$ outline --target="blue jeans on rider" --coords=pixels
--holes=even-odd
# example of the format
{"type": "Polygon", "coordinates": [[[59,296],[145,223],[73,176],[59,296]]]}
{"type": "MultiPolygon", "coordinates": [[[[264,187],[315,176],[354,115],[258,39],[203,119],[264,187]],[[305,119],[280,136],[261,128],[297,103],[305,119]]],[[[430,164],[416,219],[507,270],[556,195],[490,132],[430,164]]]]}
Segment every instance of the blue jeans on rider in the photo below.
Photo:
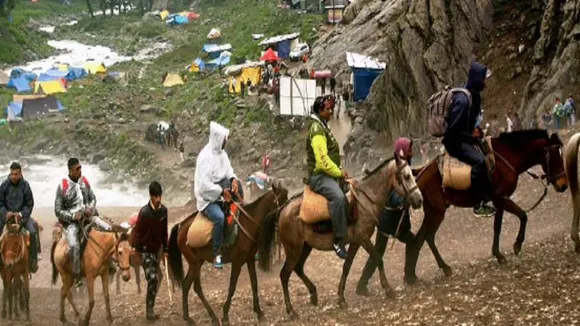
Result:
{"type": "Polygon", "coordinates": [[[447,151],[451,156],[457,158],[458,160],[470,165],[472,168],[472,183],[471,187],[475,195],[478,196],[479,202],[482,202],[486,200],[486,196],[492,193],[491,184],[488,176],[487,167],[485,161],[485,156],[475,147],[476,145],[464,142],[462,143],[450,143],[444,144],[447,151]]]}
{"type": "Polygon", "coordinates": [[[225,219],[225,216],[221,206],[217,203],[211,203],[201,212],[210,219],[213,223],[212,239],[213,245],[213,253],[214,257],[220,253],[221,246],[223,241],[223,235],[225,219]]]}

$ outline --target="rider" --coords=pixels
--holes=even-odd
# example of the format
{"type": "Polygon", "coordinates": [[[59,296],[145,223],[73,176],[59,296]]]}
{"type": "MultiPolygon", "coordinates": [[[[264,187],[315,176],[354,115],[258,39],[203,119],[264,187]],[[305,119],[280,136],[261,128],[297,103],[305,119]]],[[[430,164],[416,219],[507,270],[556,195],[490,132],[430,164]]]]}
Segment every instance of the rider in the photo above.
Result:
{"type": "Polygon", "coordinates": [[[493,190],[486,166],[484,154],[476,148],[481,145],[480,140],[473,136],[473,132],[476,126],[477,120],[481,112],[481,93],[485,87],[485,81],[491,74],[485,66],[480,63],[474,61],[471,65],[469,72],[467,83],[465,87],[471,94],[471,106],[468,96],[462,92],[456,92],[453,96],[448,118],[447,117],[448,126],[442,141],[448,153],[459,160],[472,166],[472,191],[476,197],[476,204],[474,207],[474,214],[477,216],[490,216],[495,214],[496,209],[492,206],[486,204],[486,202],[493,193],[493,190]]]}
{"type": "MultiPolygon", "coordinates": [[[[403,207],[405,199],[393,189],[389,194],[387,206],[383,211],[379,219],[378,231],[376,237],[375,248],[382,258],[387,246],[388,236],[395,237],[402,242],[408,244],[413,242],[415,238],[415,234],[411,231],[411,222],[408,207],[403,207]]],[[[356,293],[360,295],[368,295],[367,284],[377,268],[377,262],[369,256],[357,285],[356,293]]],[[[405,137],[401,137],[396,140],[394,148],[394,155],[411,165],[411,160],[413,156],[413,141],[405,137]]]]}
{"type": "Polygon", "coordinates": [[[32,192],[28,182],[24,180],[22,175],[21,166],[18,162],[13,162],[10,167],[10,175],[0,186],[0,235],[3,231],[4,225],[14,218],[18,216],[20,226],[26,228],[30,233],[30,244],[29,248],[30,256],[30,272],[36,273],[38,266],[38,236],[35,224],[31,216],[34,205],[34,201],[32,192]]]}
{"type": "Polygon", "coordinates": [[[339,183],[339,180],[348,178],[348,174],[341,168],[339,144],[332,134],[327,124],[333,113],[334,108],[328,96],[316,98],[312,108],[313,112],[310,117],[310,124],[308,130],[308,137],[306,142],[307,162],[307,183],[313,191],[322,195],[328,200],[329,209],[332,221],[332,228],[334,235],[333,248],[337,255],[342,259],[346,259],[347,253],[344,244],[344,239],[347,235],[347,221],[348,201],[339,183]]]}
{"type": "MultiPolygon", "coordinates": [[[[76,158],[69,158],[68,163],[69,176],[61,181],[57,189],[55,203],[55,214],[65,229],[67,243],[68,243],[73,260],[73,274],[77,282],[77,286],[81,285],[81,277],[80,244],[78,240],[82,219],[87,218],[95,224],[101,231],[112,232],[126,232],[126,229],[116,224],[110,224],[98,217],[98,213],[96,209],[96,197],[87,179],[82,174],[80,161],[76,158]]],[[[111,260],[109,260],[110,273],[116,270],[111,260]]]]}
{"type": "Polygon", "coordinates": [[[221,205],[219,201],[222,196],[226,202],[230,202],[234,199],[242,200],[243,194],[241,184],[235,175],[225,148],[230,130],[213,121],[210,124],[210,134],[208,143],[199,154],[196,164],[195,179],[194,185],[197,204],[197,209],[210,219],[213,223],[212,242],[213,240],[213,253],[214,259],[213,266],[218,269],[222,269],[223,265],[221,249],[223,238],[225,215],[221,205]]]}

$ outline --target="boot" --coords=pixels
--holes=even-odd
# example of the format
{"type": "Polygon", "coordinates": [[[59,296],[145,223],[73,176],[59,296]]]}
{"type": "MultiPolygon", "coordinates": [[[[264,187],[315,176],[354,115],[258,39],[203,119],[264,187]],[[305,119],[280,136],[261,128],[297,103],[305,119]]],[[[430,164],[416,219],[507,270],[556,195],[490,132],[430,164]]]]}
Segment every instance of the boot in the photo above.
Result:
{"type": "Polygon", "coordinates": [[[30,237],[29,256],[30,254],[29,267],[31,273],[36,273],[38,269],[38,241],[37,234],[32,234],[30,237]]]}
{"type": "Polygon", "coordinates": [[[146,296],[146,320],[151,321],[155,321],[159,319],[159,315],[155,314],[154,309],[155,302],[155,298],[148,289],[146,296]]]}

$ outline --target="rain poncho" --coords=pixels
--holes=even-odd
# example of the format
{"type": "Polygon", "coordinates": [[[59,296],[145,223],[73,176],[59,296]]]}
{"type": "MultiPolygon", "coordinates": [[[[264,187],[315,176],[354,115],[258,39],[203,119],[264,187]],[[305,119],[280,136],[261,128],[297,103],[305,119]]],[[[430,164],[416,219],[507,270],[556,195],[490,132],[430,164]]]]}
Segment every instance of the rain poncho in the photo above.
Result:
{"type": "Polygon", "coordinates": [[[205,209],[209,204],[218,200],[222,193],[222,188],[217,183],[225,179],[237,178],[234,172],[227,154],[222,147],[225,140],[229,134],[229,130],[219,124],[212,121],[210,124],[210,135],[208,144],[203,148],[198,157],[196,166],[194,187],[197,204],[197,209],[201,211],[205,209]]]}

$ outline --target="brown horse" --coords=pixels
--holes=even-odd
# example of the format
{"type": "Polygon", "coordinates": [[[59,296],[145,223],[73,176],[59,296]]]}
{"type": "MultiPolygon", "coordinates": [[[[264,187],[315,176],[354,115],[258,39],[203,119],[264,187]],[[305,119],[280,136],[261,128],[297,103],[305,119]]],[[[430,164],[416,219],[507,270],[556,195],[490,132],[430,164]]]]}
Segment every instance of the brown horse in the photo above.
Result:
{"type": "Polygon", "coordinates": [[[578,231],[580,218],[580,191],[578,171],[578,155],[580,143],[580,133],[575,133],[570,139],[565,150],[565,167],[571,194],[573,207],[573,219],[571,229],[571,237],[575,244],[575,251],[580,254],[580,239],[578,231]]]}
{"type": "Polygon", "coordinates": [[[26,320],[29,320],[29,278],[30,274],[29,267],[29,257],[28,248],[29,242],[28,235],[22,233],[18,222],[14,224],[7,224],[0,240],[0,253],[2,257],[3,265],[0,269],[0,273],[3,281],[3,291],[2,318],[12,319],[13,313],[18,320],[19,316],[18,307],[18,297],[21,293],[24,298],[24,307],[22,307],[26,315],[26,320]],[[5,308],[8,302],[8,314],[5,308]]]}
{"type": "MultiPolygon", "coordinates": [[[[127,236],[123,235],[119,236],[115,233],[105,232],[101,232],[93,229],[89,232],[86,247],[81,258],[81,274],[86,278],[89,298],[89,307],[84,318],[80,322],[81,325],[88,325],[95,302],[94,297],[94,283],[96,278],[100,276],[105,300],[106,315],[106,319],[110,324],[113,319],[110,311],[109,294],[109,279],[108,261],[112,258],[117,261],[121,269],[126,275],[124,279],[130,279],[129,270],[130,248],[127,236]]],[[[71,290],[74,280],[72,272],[72,260],[70,259],[68,247],[65,237],[61,237],[59,241],[53,244],[51,255],[51,260],[53,269],[52,276],[52,283],[56,284],[59,273],[62,281],[60,304],[60,321],[66,324],[66,318],[64,310],[64,302],[66,297],[72,306],[76,319],[80,316],[73,299],[71,290]]]]}
{"type": "MultiPolygon", "coordinates": [[[[390,191],[394,190],[405,198],[405,202],[417,208],[422,205],[422,196],[414,180],[411,169],[406,163],[397,158],[386,160],[367,176],[363,180],[359,186],[356,182],[351,188],[356,199],[356,221],[348,227],[348,234],[345,241],[349,243],[348,256],[344,264],[338,292],[340,306],[346,306],[346,301],[344,295],[346,280],[353,261],[361,245],[377,263],[379,268],[381,284],[387,293],[391,292],[385,274],[381,257],[375,249],[370,239],[378,222],[378,218],[387,201],[390,191]]],[[[313,248],[327,251],[332,250],[333,238],[331,233],[322,234],[316,233],[313,229],[313,225],[304,223],[298,216],[302,200],[301,196],[291,200],[279,211],[266,217],[260,238],[260,250],[259,257],[261,270],[269,270],[270,264],[270,254],[275,231],[275,226],[277,221],[279,237],[285,251],[286,261],[280,273],[287,313],[293,318],[298,317],[290,301],[288,282],[293,270],[307,287],[310,294],[311,304],[317,305],[318,300],[316,288],[304,272],[304,265],[313,248]]]]}
{"type": "MultiPolygon", "coordinates": [[[[541,165],[548,183],[552,183],[556,191],[561,192],[565,191],[567,187],[567,179],[565,174],[561,152],[562,143],[556,133],[549,136],[545,130],[525,130],[509,133],[504,133],[495,138],[491,138],[492,149],[495,156],[495,169],[491,177],[492,184],[495,191],[492,201],[497,210],[494,220],[494,234],[492,252],[499,263],[505,263],[506,259],[499,249],[499,241],[504,211],[510,212],[518,217],[520,221],[520,227],[513,247],[516,255],[520,253],[524,241],[527,221],[527,213],[509,198],[516,190],[519,175],[537,165],[541,165]]],[[[476,204],[472,193],[468,191],[458,191],[442,187],[442,176],[439,170],[437,158],[422,168],[413,171],[417,175],[417,183],[423,194],[425,201],[423,205],[425,216],[416,237],[415,244],[407,244],[407,257],[405,267],[405,282],[412,285],[417,279],[415,271],[420,249],[426,240],[439,266],[448,277],[452,274],[452,270],[443,260],[435,244],[435,235],[444,218],[447,208],[451,205],[459,207],[472,207],[476,204]]]]}
{"type": "MultiPolygon", "coordinates": [[[[284,203],[287,199],[288,191],[277,183],[273,183],[271,190],[250,204],[242,206],[243,210],[240,215],[240,227],[241,231],[235,244],[224,256],[224,262],[231,262],[232,265],[228,296],[223,308],[222,324],[229,325],[229,312],[232,298],[235,292],[239,275],[244,264],[247,264],[253,295],[253,308],[259,320],[262,320],[264,315],[259,305],[258,286],[255,265],[255,255],[258,249],[257,241],[264,216],[284,203]]],[[[189,324],[195,324],[189,316],[188,307],[188,294],[193,281],[195,291],[207,310],[212,320],[212,324],[219,325],[218,318],[204,296],[200,280],[201,267],[205,261],[213,262],[213,255],[211,242],[203,248],[195,249],[186,245],[188,229],[198,212],[196,212],[171,229],[169,244],[169,263],[172,276],[182,288],[183,312],[183,318],[189,324]],[[182,254],[187,260],[189,267],[187,274],[184,279],[183,271],[182,254]]]]}

